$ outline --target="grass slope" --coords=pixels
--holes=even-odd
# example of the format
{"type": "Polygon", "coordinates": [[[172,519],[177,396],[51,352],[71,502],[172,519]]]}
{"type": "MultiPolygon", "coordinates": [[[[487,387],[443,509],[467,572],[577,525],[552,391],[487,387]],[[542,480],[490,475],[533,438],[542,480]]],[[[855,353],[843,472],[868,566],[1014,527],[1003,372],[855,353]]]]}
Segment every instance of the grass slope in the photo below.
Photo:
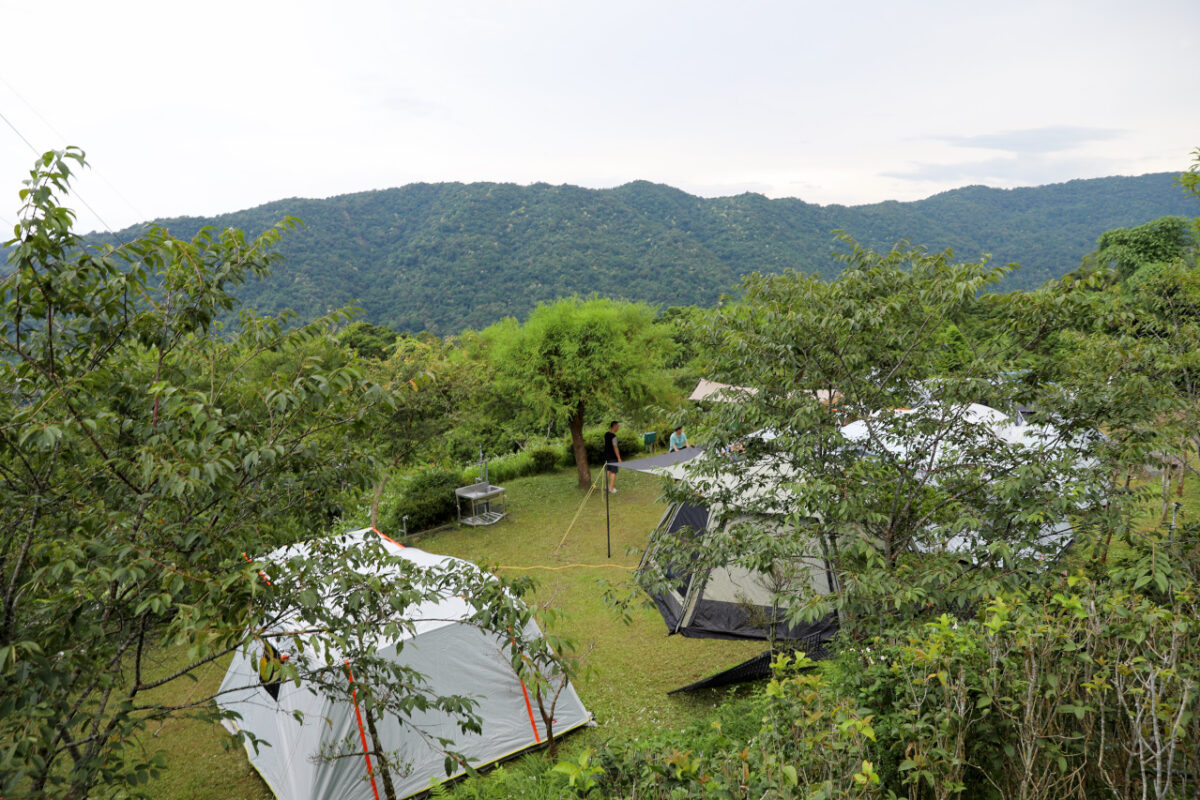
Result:
{"type": "Polygon", "coordinates": [[[607,558],[604,494],[597,488],[579,508],[584,496],[573,489],[574,471],[569,471],[515,481],[510,486],[511,516],[494,527],[445,531],[416,544],[423,549],[474,560],[485,559],[500,566],[499,571],[534,575],[539,582],[538,602],[550,599],[569,616],[565,631],[585,648],[594,643],[589,662],[595,672],[577,683],[577,689],[602,730],[634,735],[693,721],[699,711],[712,705],[712,698],[665,697],[666,692],[753,656],[765,649],[762,643],[668,637],[663,621],[652,605],[638,608],[629,627],[622,625],[605,605],[600,580],[615,583],[629,579],[652,530],[666,507],[657,501],[661,489],[657,478],[624,471],[617,480],[618,493],[610,496],[612,559],[607,558]],[[567,530],[577,512],[578,520],[567,530]]]}

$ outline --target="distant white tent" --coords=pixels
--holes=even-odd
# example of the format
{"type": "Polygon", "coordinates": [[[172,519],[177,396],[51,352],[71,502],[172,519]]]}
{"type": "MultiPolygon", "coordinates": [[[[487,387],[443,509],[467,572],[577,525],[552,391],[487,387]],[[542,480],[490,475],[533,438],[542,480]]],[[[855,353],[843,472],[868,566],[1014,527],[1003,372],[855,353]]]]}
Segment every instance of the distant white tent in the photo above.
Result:
{"type": "MultiPolygon", "coordinates": [[[[732,385],[704,379],[700,379],[696,387],[687,399],[694,402],[706,401],[711,402],[741,402],[754,396],[759,392],[757,388],[732,385]]],[[[841,398],[841,394],[833,390],[824,389],[812,390],[811,395],[823,404],[827,405],[838,402],[841,398]]]]}
{"type": "MultiPolygon", "coordinates": [[[[1068,447],[1059,431],[1051,425],[1031,422],[1022,413],[1011,417],[996,409],[981,404],[973,403],[948,410],[977,431],[978,437],[991,437],[985,440],[1019,447],[1029,452],[1050,455],[1064,451],[1068,447]]],[[[1071,544],[1075,535],[1074,527],[1067,519],[1046,521],[1036,539],[1037,547],[1022,551],[1025,556],[1033,556],[1037,553],[1058,553],[1071,544]]],[[[971,557],[985,546],[976,532],[967,531],[955,533],[939,543],[938,549],[971,557]]],[[[872,439],[867,420],[858,420],[843,427],[842,434],[848,441],[866,444],[872,439]]],[[[875,440],[877,445],[896,455],[907,456],[906,444],[882,435],[875,440]]],[[[941,459],[941,444],[933,444],[929,463],[934,463],[941,459]]],[[[915,414],[915,410],[906,409],[893,412],[900,416],[915,414]]],[[[1092,461],[1077,461],[1080,467],[1092,466],[1092,461]]]]}
{"type": "MultiPolygon", "coordinates": [[[[437,737],[454,740],[453,748],[476,767],[498,761],[545,742],[547,732],[526,688],[514,671],[504,641],[466,622],[473,609],[459,596],[449,596],[403,612],[416,625],[404,641],[378,641],[378,654],[396,659],[424,675],[433,694],[472,696],[483,729],[479,734],[462,732],[451,715],[438,711],[413,712],[406,724],[385,715],[375,721],[385,751],[397,754],[410,767],[404,775],[392,773],[392,782],[400,798],[428,791],[431,779],[445,780],[444,753],[436,744],[437,737]]],[[[262,652],[238,653],[233,659],[221,687],[218,706],[241,717],[224,723],[232,733],[240,729],[270,743],[257,749],[247,742],[248,758],[280,800],[374,800],[378,795],[368,777],[365,758],[321,758],[322,748],[360,735],[356,704],[346,699],[330,699],[309,687],[288,682],[265,684],[257,665],[262,652]]],[[[388,552],[421,567],[434,568],[458,561],[400,545],[369,528],[346,535],[348,548],[381,537],[388,552]]],[[[572,686],[567,685],[555,706],[554,732],[557,736],[589,723],[590,717],[572,686]]],[[[302,543],[272,555],[291,558],[308,552],[302,543]]],[[[532,621],[525,635],[541,636],[532,621]]]]}
{"type": "Polygon", "coordinates": [[[699,383],[688,399],[692,401],[739,402],[748,397],[754,396],[758,390],[754,388],[736,386],[717,382],[700,379],[699,383]]]}

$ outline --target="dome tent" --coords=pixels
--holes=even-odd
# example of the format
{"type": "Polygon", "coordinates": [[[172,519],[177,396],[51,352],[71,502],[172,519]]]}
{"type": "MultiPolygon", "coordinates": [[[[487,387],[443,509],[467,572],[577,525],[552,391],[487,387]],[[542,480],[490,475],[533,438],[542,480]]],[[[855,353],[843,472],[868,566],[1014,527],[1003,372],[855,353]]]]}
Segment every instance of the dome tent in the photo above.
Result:
{"type": "MultiPolygon", "coordinates": [[[[471,623],[475,609],[459,595],[443,591],[427,601],[403,610],[407,634],[398,638],[382,637],[372,644],[376,656],[398,663],[425,677],[424,691],[433,696],[463,696],[471,699],[482,729],[478,733],[462,730],[457,717],[432,705],[414,708],[403,718],[378,712],[373,722],[380,749],[405,769],[388,771],[397,797],[407,797],[428,790],[431,782],[463,775],[463,769],[447,777],[446,748],[462,756],[473,768],[490,764],[546,742],[548,732],[528,690],[512,667],[511,642],[471,623]]],[[[245,732],[247,756],[279,800],[314,800],[330,798],[374,800],[382,791],[370,769],[378,773],[377,759],[368,756],[367,737],[353,684],[354,664],[325,672],[345,680],[345,692],[320,691],[312,682],[281,680],[263,665],[278,657],[314,662],[317,657],[310,646],[289,654],[277,654],[310,626],[294,615],[268,628],[274,647],[265,636],[235,654],[220,689],[217,704],[234,717],[223,722],[231,732],[245,732]],[[361,742],[356,753],[346,745],[361,742]]],[[[388,554],[414,566],[417,574],[452,568],[473,568],[466,562],[403,546],[369,528],[342,536],[339,545],[348,549],[381,545],[388,554]]],[[[565,684],[554,709],[553,731],[556,736],[587,724],[591,718],[571,685],[565,684]]],[[[272,553],[264,562],[304,559],[316,543],[303,543],[272,553]]],[[[541,636],[532,620],[523,633],[527,639],[541,636]]],[[[387,564],[372,575],[363,576],[388,578],[387,564]]]]}
{"type": "MultiPolygon", "coordinates": [[[[817,555],[803,560],[794,574],[754,569],[735,564],[696,568],[693,553],[679,555],[663,544],[688,531],[695,546],[702,547],[706,530],[756,517],[775,517],[785,512],[777,492],[750,488],[741,489],[742,477],[723,471],[708,488],[718,485],[739,495],[738,509],[707,499],[703,487],[692,484],[691,501],[677,499],[670,501],[642,556],[636,574],[667,625],[668,633],[697,638],[803,641],[812,650],[836,633],[836,621],[832,616],[809,624],[787,622],[787,610],[777,604],[781,585],[802,581],[825,593],[832,591],[832,577],[824,560],[817,555]]],[[[661,476],[686,484],[692,476],[688,468],[709,458],[727,464],[732,456],[693,447],[618,464],[621,469],[661,476]]],[[[769,483],[784,482],[785,475],[776,463],[766,460],[750,468],[769,483]]],[[[773,434],[760,431],[755,436],[769,441],[773,434]]]]}

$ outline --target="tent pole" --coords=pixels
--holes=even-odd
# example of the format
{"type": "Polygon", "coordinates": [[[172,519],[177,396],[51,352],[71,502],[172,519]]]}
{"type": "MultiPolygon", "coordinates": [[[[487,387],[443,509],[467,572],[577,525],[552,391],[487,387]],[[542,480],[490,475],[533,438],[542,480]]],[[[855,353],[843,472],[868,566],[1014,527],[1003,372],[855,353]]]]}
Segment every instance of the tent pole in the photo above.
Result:
{"type": "Polygon", "coordinates": [[[608,489],[608,464],[606,463],[601,478],[602,486],[606,500],[606,531],[607,557],[611,560],[611,529],[609,503],[609,495],[611,494],[608,489]]]}

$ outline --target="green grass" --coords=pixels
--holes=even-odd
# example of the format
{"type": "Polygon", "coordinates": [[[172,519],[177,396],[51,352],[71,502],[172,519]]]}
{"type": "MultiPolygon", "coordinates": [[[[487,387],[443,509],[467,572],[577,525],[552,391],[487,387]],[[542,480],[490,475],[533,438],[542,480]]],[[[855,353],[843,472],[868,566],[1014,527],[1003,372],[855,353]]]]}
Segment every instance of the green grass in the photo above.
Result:
{"type": "MultiPolygon", "coordinates": [[[[148,750],[164,749],[167,755],[167,770],[150,788],[154,796],[182,800],[207,800],[211,798],[243,798],[247,800],[270,800],[273,796],[246,757],[243,749],[233,743],[225,729],[219,723],[176,717],[161,723],[152,723],[143,737],[143,746],[148,750]]],[[[218,690],[228,664],[228,658],[217,664],[210,664],[197,671],[195,684],[177,681],[143,696],[141,700],[180,703],[212,696],[218,690]]],[[[184,665],[183,652],[166,653],[163,662],[157,665],[155,671],[168,674],[184,665]]]]}
{"type": "MultiPolygon", "coordinates": [[[[1180,507],[1175,516],[1175,523],[1179,530],[1200,520],[1200,476],[1190,473],[1186,476],[1182,496],[1177,492],[1178,484],[1173,480],[1170,486],[1167,515],[1163,521],[1162,510],[1161,476],[1148,473],[1132,481],[1130,489],[1142,493],[1131,519],[1133,535],[1146,537],[1151,541],[1168,539],[1171,516],[1170,504],[1180,502],[1180,507]]],[[[1118,563],[1130,553],[1130,547],[1120,536],[1114,536],[1107,549],[1106,560],[1109,565],[1118,563]]],[[[1081,564],[1095,556],[1100,543],[1086,538],[1077,550],[1073,564],[1081,564]]],[[[1193,456],[1190,461],[1196,467],[1197,459],[1193,456]]]]}
{"type": "MultiPolygon", "coordinates": [[[[613,584],[629,580],[651,531],[666,507],[658,500],[662,488],[657,478],[623,471],[617,479],[618,494],[608,496],[611,525],[611,559],[606,540],[605,494],[598,488],[590,494],[577,490],[574,468],[506,482],[509,516],[495,525],[481,528],[457,527],[410,539],[407,543],[425,550],[491,564],[504,574],[533,576],[538,584],[536,602],[551,602],[568,615],[560,632],[577,640],[582,651],[592,648],[587,660],[590,670],[574,683],[583,702],[595,715],[598,726],[569,736],[563,743],[568,754],[605,739],[646,736],[665,728],[683,728],[701,720],[727,695],[724,690],[669,697],[666,692],[751,657],[765,649],[762,643],[667,637],[664,623],[652,605],[636,607],[627,626],[604,604],[601,580],[613,584]]],[[[227,751],[221,745],[226,732],[218,726],[187,720],[173,720],[152,728],[145,744],[167,751],[168,772],[152,789],[158,796],[191,800],[233,797],[267,800],[272,796],[238,748],[227,751]]],[[[215,692],[223,675],[223,664],[202,672],[192,694],[200,698],[215,692]]],[[[593,478],[599,482],[602,473],[594,469],[593,478]]]]}
{"type": "MultiPolygon", "coordinates": [[[[1176,524],[1180,527],[1189,522],[1195,522],[1200,511],[1200,476],[1188,474],[1184,482],[1184,488],[1182,496],[1177,493],[1178,483],[1173,480],[1170,485],[1167,515],[1164,523],[1162,513],[1161,477],[1152,476],[1134,483],[1134,487],[1146,490],[1148,495],[1142,511],[1134,520],[1138,529],[1146,532],[1156,529],[1167,532],[1171,518],[1170,504],[1180,502],[1180,508],[1176,517],[1176,524]]],[[[1191,458],[1192,465],[1196,467],[1196,458],[1191,458]]]]}
{"type": "Polygon", "coordinates": [[[603,602],[601,580],[615,583],[629,579],[651,532],[666,507],[658,500],[661,488],[658,479],[625,471],[618,476],[618,494],[608,496],[611,519],[611,560],[607,554],[604,495],[599,488],[584,501],[584,493],[574,489],[574,469],[515,481],[508,486],[510,517],[493,527],[444,530],[413,544],[429,551],[475,560],[483,559],[500,566],[500,573],[531,575],[539,582],[537,601],[551,601],[568,615],[563,632],[577,640],[583,649],[593,646],[588,662],[595,672],[576,682],[577,691],[598,720],[600,732],[636,735],[666,726],[684,726],[713,705],[713,697],[666,696],[666,692],[751,657],[765,649],[762,643],[669,637],[662,619],[652,605],[636,608],[631,625],[622,625],[603,602]],[[578,518],[568,532],[568,526],[578,511],[578,518]]]}

